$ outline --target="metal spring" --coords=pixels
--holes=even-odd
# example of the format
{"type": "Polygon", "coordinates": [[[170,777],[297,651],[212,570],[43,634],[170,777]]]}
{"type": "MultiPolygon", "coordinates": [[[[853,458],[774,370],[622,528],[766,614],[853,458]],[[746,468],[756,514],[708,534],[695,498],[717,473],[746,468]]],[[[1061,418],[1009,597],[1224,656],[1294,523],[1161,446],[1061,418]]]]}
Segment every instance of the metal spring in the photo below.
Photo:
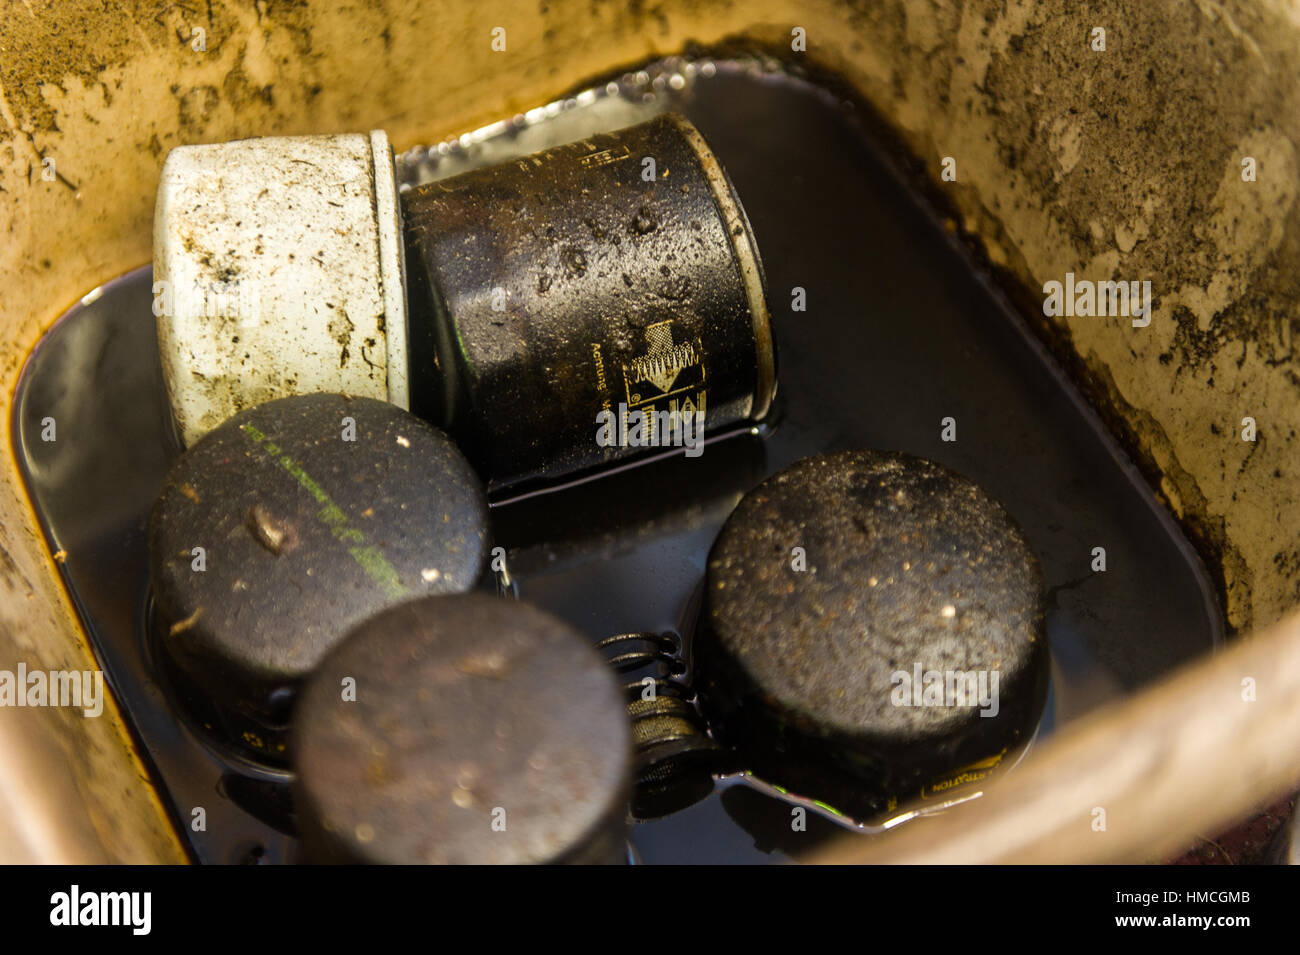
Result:
{"type": "Polygon", "coordinates": [[[708,735],[706,723],[695,705],[693,690],[685,679],[687,667],[678,635],[671,633],[632,632],[609,636],[595,645],[619,674],[634,677],[624,685],[636,757],[637,786],[633,801],[633,816],[653,819],[697,801],[712,788],[711,773],[725,771],[723,764],[726,751],[708,735]]]}

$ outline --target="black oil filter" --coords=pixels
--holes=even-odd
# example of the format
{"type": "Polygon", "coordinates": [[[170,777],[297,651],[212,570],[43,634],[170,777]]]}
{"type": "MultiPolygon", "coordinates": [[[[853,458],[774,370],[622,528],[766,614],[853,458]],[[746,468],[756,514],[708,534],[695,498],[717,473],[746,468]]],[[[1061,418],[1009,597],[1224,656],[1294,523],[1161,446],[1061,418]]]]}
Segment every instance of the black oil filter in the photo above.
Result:
{"type": "Polygon", "coordinates": [[[854,450],[804,459],[749,491],[726,523],[709,555],[703,616],[697,638],[696,657],[703,705],[720,736],[740,750],[757,776],[856,815],[878,812],[903,797],[944,792],[966,775],[981,774],[1030,737],[1042,710],[1048,674],[1041,573],[1035,556],[1007,512],[977,485],[940,465],[903,454],[854,450]]]}
{"type": "Polygon", "coordinates": [[[681,116],[665,116],[619,132],[604,134],[402,193],[410,327],[411,409],[448,430],[494,488],[540,481],[632,456],[647,447],[697,444],[705,419],[711,433],[766,414],[776,388],[776,370],[762,268],[751,229],[730,181],[697,130],[681,116]]]}
{"type": "Polygon", "coordinates": [[[280,399],[240,413],[203,437],[173,464],[149,524],[154,656],[190,713],[215,737],[256,760],[284,764],[290,710],[298,684],[349,628],[384,608],[421,595],[460,593],[475,586],[485,566],[488,542],[486,493],[471,467],[447,437],[423,421],[383,401],[323,393],[280,399]]]}
{"type": "Polygon", "coordinates": [[[365,622],[328,654],[305,688],[293,730],[294,798],[305,861],[320,863],[625,863],[626,817],[632,770],[631,738],[617,678],[584,637],[563,622],[527,604],[478,594],[420,599],[390,609],[365,622]]]}

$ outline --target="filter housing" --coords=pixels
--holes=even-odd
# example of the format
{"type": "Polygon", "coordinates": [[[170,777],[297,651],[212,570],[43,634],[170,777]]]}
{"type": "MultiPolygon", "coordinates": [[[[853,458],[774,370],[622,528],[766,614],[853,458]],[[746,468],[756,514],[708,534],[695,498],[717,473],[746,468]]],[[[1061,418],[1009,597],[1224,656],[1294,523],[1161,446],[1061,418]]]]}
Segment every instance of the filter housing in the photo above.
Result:
{"type": "Polygon", "coordinates": [[[385,132],[367,134],[263,138],[176,148],[168,156],[161,174],[154,225],[154,303],[163,373],[181,442],[185,447],[240,410],[288,395],[325,391],[381,399],[409,409],[406,348],[407,328],[400,218],[392,154],[385,132]]]}

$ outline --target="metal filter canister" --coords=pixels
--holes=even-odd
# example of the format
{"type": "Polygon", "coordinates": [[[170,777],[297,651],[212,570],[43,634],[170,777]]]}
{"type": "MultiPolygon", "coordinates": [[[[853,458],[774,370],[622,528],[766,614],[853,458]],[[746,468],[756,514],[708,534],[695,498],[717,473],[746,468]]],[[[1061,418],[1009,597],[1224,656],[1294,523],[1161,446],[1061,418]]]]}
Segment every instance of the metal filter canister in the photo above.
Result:
{"type": "Polygon", "coordinates": [[[697,130],[682,117],[669,115],[611,134],[599,135],[508,163],[432,183],[403,195],[406,266],[411,316],[412,410],[448,429],[493,487],[543,481],[628,457],[650,446],[693,442],[703,436],[688,429],[705,421],[711,433],[765,415],[775,392],[775,359],[762,268],[752,230],[728,177],[697,130]],[[675,414],[697,416],[674,436],[675,414]]]}
{"type": "Polygon", "coordinates": [[[476,594],[425,597],[403,603],[365,620],[327,654],[305,687],[293,728],[294,801],[304,860],[313,863],[432,864],[617,864],[626,862],[627,804],[632,766],[631,737],[617,678],[580,632],[531,604],[476,594]],[[350,680],[356,694],[341,693],[350,680]]]}
{"type": "Polygon", "coordinates": [[[149,528],[153,655],[166,683],[214,743],[262,764],[286,765],[290,714],[300,685],[323,657],[350,629],[383,609],[421,596],[458,594],[476,587],[489,557],[487,503],[481,483],[452,441],[425,422],[381,400],[321,393],[276,400],[242,412],[218,426],[173,463],[152,513],[149,528]]]}
{"type": "Polygon", "coordinates": [[[491,488],[546,482],[664,445],[702,448],[702,420],[712,435],[765,415],[775,392],[775,360],[761,265],[751,228],[726,174],[696,129],[679,116],[668,116],[399,193],[385,134],[267,138],[178,148],[168,156],[160,184],[155,223],[155,305],[163,371],[181,442],[187,446],[240,410],[288,395],[325,391],[385,399],[449,431],[491,488]]]}
{"type": "Polygon", "coordinates": [[[736,747],[758,777],[835,806],[857,819],[872,819],[905,798],[945,798],[967,782],[985,778],[1028,743],[1042,715],[1050,671],[1042,574],[1037,557],[1011,514],[973,481],[936,463],[893,451],[857,450],[806,457],[749,491],[728,520],[710,552],[701,625],[694,645],[702,707],[719,739],[736,747]]]}

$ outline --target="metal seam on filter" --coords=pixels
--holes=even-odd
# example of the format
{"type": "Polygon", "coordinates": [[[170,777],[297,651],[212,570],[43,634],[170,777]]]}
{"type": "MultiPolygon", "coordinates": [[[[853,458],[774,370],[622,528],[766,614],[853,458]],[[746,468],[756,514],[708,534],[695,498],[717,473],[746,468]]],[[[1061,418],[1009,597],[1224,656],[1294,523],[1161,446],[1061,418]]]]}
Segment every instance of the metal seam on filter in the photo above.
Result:
{"type": "Polygon", "coordinates": [[[711,185],[713,198],[725,223],[745,290],[753,324],[757,377],[753,401],[748,415],[758,421],[766,415],[775,396],[776,384],[775,357],[769,312],[765,292],[764,272],[748,218],[736,197],[734,188],[721,164],[696,128],[676,114],[668,114],[697,155],[703,171],[711,185]]]}
{"type": "Polygon", "coordinates": [[[375,130],[370,133],[380,272],[385,319],[387,392],[389,401],[406,411],[410,406],[407,341],[409,332],[406,306],[404,244],[402,240],[402,218],[396,183],[393,152],[385,131],[375,130]]]}

